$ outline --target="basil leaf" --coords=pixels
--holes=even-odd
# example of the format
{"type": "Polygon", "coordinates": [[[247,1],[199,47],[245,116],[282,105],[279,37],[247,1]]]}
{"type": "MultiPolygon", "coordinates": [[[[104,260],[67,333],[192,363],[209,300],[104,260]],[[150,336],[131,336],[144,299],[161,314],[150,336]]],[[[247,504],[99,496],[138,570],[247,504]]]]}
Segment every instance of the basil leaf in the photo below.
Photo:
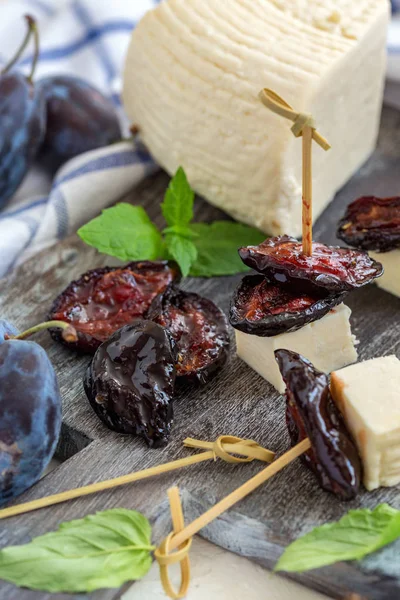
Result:
{"type": "Polygon", "coordinates": [[[169,227],[187,225],[193,220],[193,213],[194,193],[189,184],[185,172],[181,166],[171,180],[165,195],[164,201],[161,205],[163,215],[169,227]]]}
{"type": "Polygon", "coordinates": [[[288,546],[276,565],[275,570],[280,571],[300,572],[332,564],[343,561],[360,559],[390,543],[400,537],[400,512],[386,504],[381,504],[373,510],[366,509],[352,510],[339,521],[318,527],[288,546]]]}
{"type": "Polygon", "coordinates": [[[197,255],[197,250],[195,244],[191,240],[179,235],[169,234],[165,236],[166,246],[172,258],[177,262],[184,277],[185,277],[189,274],[191,266],[196,259],[197,255]]]}
{"type": "Polygon", "coordinates": [[[85,243],[94,247],[101,252],[118,258],[124,261],[129,260],[154,260],[165,257],[165,250],[160,232],[150,219],[143,207],[135,206],[125,203],[120,203],[113,207],[102,211],[101,215],[80,228],[77,233],[85,243]]]}
{"type": "Polygon", "coordinates": [[[148,571],[152,563],[151,552],[154,548],[151,544],[151,528],[147,519],[137,511],[122,509],[111,509],[77,520],[61,524],[56,532],[46,534],[36,538],[26,545],[9,547],[0,551],[0,578],[21,587],[54,593],[61,592],[90,592],[102,588],[119,587],[126,582],[142,578],[148,571]]]}
{"type": "Polygon", "coordinates": [[[194,263],[191,268],[190,274],[195,277],[207,277],[229,275],[245,272],[249,270],[243,263],[238,254],[238,249],[240,246],[257,245],[265,239],[265,235],[258,230],[248,226],[234,222],[228,221],[216,221],[210,224],[196,223],[191,225],[192,230],[198,235],[193,241],[197,249],[198,254],[197,259],[194,263]]]}

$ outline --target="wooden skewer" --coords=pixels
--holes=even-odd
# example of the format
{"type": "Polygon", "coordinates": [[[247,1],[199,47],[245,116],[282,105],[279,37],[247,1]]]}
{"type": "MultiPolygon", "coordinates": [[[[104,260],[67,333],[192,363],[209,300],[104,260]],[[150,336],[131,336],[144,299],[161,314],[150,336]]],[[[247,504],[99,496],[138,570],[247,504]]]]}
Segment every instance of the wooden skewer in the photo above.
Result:
{"type": "Polygon", "coordinates": [[[312,229],[313,220],[312,215],[312,143],[313,139],[312,128],[309,126],[304,126],[302,134],[302,155],[303,157],[302,164],[302,239],[303,253],[308,256],[312,256],[312,238],[313,240],[312,229]]]}
{"type": "Polygon", "coordinates": [[[313,140],[326,151],[330,149],[330,146],[326,139],[318,133],[312,116],[305,113],[298,113],[282,98],[274,91],[268,89],[264,89],[260,92],[259,96],[264,105],[277,114],[294,122],[292,129],[293,134],[297,137],[302,136],[302,241],[303,253],[308,256],[312,256],[312,144],[313,140]]]}
{"type": "Polygon", "coordinates": [[[173,537],[170,543],[170,550],[176,549],[210,523],[218,517],[252,492],[284,468],[294,460],[311,448],[310,440],[306,438],[271,464],[220,501],[202,515],[196,519],[173,537]]]}
{"type": "Polygon", "coordinates": [[[190,583],[190,571],[189,552],[191,545],[192,537],[218,517],[252,492],[312,447],[310,440],[306,438],[271,464],[220,501],[202,515],[184,528],[182,508],[179,495],[179,491],[176,486],[170,489],[168,493],[170,503],[173,531],[161,543],[154,553],[155,557],[159,564],[161,581],[165,592],[168,597],[177,600],[185,597],[190,583]],[[170,579],[168,571],[169,566],[179,562],[181,567],[181,583],[179,591],[175,591],[170,579]]]}
{"type": "Polygon", "coordinates": [[[95,493],[107,490],[189,466],[220,457],[227,462],[236,463],[248,462],[255,459],[265,462],[272,462],[274,458],[274,453],[263,448],[251,440],[245,440],[232,436],[220,436],[216,442],[205,442],[188,438],[183,442],[186,447],[205,449],[201,454],[190,456],[126,475],[108,480],[77,488],[0,510],[0,520],[54,505],[95,493]],[[245,458],[233,457],[232,454],[238,454],[245,458]]]}

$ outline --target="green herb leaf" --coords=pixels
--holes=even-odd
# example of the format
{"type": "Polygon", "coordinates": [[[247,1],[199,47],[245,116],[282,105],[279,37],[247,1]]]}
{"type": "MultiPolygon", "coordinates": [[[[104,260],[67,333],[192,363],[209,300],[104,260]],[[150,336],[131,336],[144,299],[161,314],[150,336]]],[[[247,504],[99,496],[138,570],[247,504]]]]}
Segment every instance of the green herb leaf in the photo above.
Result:
{"type": "Polygon", "coordinates": [[[400,536],[400,512],[386,504],[381,504],[372,511],[367,509],[352,510],[339,521],[318,527],[288,546],[276,565],[275,570],[280,571],[300,572],[336,563],[336,562],[359,559],[391,543],[400,536]]]}
{"type": "Polygon", "coordinates": [[[54,593],[61,592],[68,593],[88,592],[107,587],[119,587],[125,582],[139,579],[146,574],[152,564],[151,528],[147,519],[138,512],[124,509],[112,509],[88,516],[83,519],[62,523],[57,531],[36,538],[26,545],[9,547],[0,551],[0,578],[21,587],[54,593]]]}
{"type": "Polygon", "coordinates": [[[171,180],[165,196],[164,201],[161,205],[163,215],[169,227],[187,225],[193,220],[193,213],[194,193],[190,186],[185,173],[181,166],[171,180]]]}
{"type": "Polygon", "coordinates": [[[265,235],[258,230],[251,227],[234,222],[228,221],[216,221],[210,224],[196,223],[191,225],[192,230],[198,235],[193,241],[197,249],[198,254],[197,259],[192,266],[190,274],[195,277],[206,277],[230,275],[248,271],[248,267],[245,266],[238,255],[238,248],[242,246],[259,244],[265,239],[265,235]]]}
{"type": "Polygon", "coordinates": [[[182,273],[183,277],[185,277],[189,274],[191,266],[197,257],[197,250],[195,244],[191,240],[179,235],[169,234],[165,236],[166,246],[170,255],[178,264],[182,273]]]}
{"type": "Polygon", "coordinates": [[[104,210],[100,216],[92,220],[78,230],[78,234],[85,243],[108,255],[116,257],[124,261],[129,260],[154,260],[165,257],[165,252],[161,233],[151,221],[143,207],[135,206],[125,203],[121,203],[111,208],[104,210]]]}

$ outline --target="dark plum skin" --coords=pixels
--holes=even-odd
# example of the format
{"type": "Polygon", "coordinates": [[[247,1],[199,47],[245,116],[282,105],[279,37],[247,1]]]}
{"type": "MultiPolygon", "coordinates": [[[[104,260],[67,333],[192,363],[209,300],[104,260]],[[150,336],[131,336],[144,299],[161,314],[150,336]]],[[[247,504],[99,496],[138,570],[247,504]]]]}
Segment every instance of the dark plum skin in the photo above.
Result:
{"type": "Polygon", "coordinates": [[[307,324],[319,319],[325,315],[335,306],[341,303],[347,294],[330,294],[324,298],[298,293],[269,282],[263,275],[250,275],[243,278],[233,296],[231,303],[229,320],[231,325],[236,329],[252,335],[256,335],[260,337],[269,337],[298,330],[307,324]]]}
{"type": "Polygon", "coordinates": [[[0,319],[0,344],[3,343],[8,336],[14,336],[19,334],[18,330],[14,325],[3,319],[0,319]]]}
{"type": "Polygon", "coordinates": [[[168,443],[173,417],[172,401],[174,392],[176,372],[175,368],[176,354],[173,340],[165,329],[151,321],[139,320],[120,329],[98,348],[84,378],[85,392],[94,411],[107,427],[120,433],[143,436],[149,446],[160,447],[168,443]]]}
{"type": "Polygon", "coordinates": [[[353,201],[348,207],[344,216],[339,223],[337,236],[350,246],[367,250],[382,252],[388,252],[395,249],[400,248],[400,197],[380,198],[372,196],[365,196],[353,201]]]}
{"type": "Polygon", "coordinates": [[[45,78],[39,81],[37,85],[46,103],[46,132],[41,151],[41,158],[53,173],[66,161],[82,153],[111,144],[121,139],[121,131],[117,114],[114,106],[110,100],[86,81],[72,76],[60,75],[45,78]]]}
{"type": "Polygon", "coordinates": [[[310,439],[312,447],[303,457],[306,464],[315,474],[323,489],[333,493],[342,500],[354,499],[359,490],[362,472],[362,464],[355,445],[341,415],[333,401],[330,391],[328,375],[317,370],[307,359],[296,353],[289,350],[280,349],[275,351],[275,357],[286,385],[287,419],[288,430],[293,447],[306,437],[310,439]]]}
{"type": "Polygon", "coordinates": [[[168,284],[179,280],[180,274],[177,265],[164,261],[136,261],[121,267],[106,267],[88,271],[77,280],[70,283],[67,287],[55,300],[49,314],[49,320],[59,320],[69,323],[76,329],[78,337],[77,342],[66,342],[58,328],[50,331],[53,338],[74,350],[94,354],[97,348],[116,331],[125,325],[140,318],[144,318],[154,298],[165,290],[168,284]]]}
{"type": "Polygon", "coordinates": [[[46,121],[44,97],[23,74],[12,72],[0,76],[0,210],[10,200],[22,182],[28,170],[36,156],[43,141],[46,121]]]}
{"type": "Polygon", "coordinates": [[[0,344],[0,505],[3,505],[23,492],[37,482],[52,457],[56,447],[61,427],[61,398],[54,369],[43,348],[34,342],[18,340],[8,340],[0,344]]]}
{"type": "Polygon", "coordinates": [[[209,382],[226,363],[230,343],[227,319],[223,311],[210,300],[194,293],[185,292],[172,283],[166,289],[164,293],[158,295],[154,300],[147,314],[147,318],[154,321],[168,330],[176,343],[178,352],[177,357],[176,369],[178,380],[204,385],[209,382]]]}
{"type": "Polygon", "coordinates": [[[312,248],[312,256],[308,256],[303,253],[302,244],[295,239],[285,235],[267,239],[258,246],[243,247],[239,249],[239,254],[244,264],[263,274],[273,283],[292,288],[297,292],[316,294],[323,297],[331,293],[349,292],[365,285],[382,275],[384,269],[380,263],[370,258],[366,252],[333,246],[328,246],[313,241],[312,248]]]}

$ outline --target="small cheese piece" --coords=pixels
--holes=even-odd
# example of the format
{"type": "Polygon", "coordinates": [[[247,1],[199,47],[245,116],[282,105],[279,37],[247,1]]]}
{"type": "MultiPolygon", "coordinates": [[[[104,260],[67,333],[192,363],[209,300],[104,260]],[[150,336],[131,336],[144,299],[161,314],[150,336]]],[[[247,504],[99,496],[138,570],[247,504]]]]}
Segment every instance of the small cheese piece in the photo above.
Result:
{"type": "Polygon", "coordinates": [[[400,362],[394,355],[370,360],[333,372],[331,378],[331,389],[333,398],[344,417],[347,426],[357,444],[363,462],[364,472],[364,484],[367,490],[373,490],[381,486],[392,486],[400,483],[400,362]]]}
{"type": "Polygon", "coordinates": [[[357,361],[357,353],[355,347],[355,339],[351,332],[350,321],[351,310],[346,305],[342,304],[333,309],[321,319],[311,323],[296,331],[271,337],[261,337],[236,330],[237,353],[247,364],[268,381],[281,393],[285,393],[285,386],[275,359],[274,351],[278,349],[288,349],[299,353],[310,360],[319,370],[327,373],[357,361]]]}
{"type": "Polygon", "coordinates": [[[124,77],[123,99],[126,112],[132,122],[138,125],[144,142],[159,164],[171,174],[183,166],[194,189],[212,203],[236,218],[271,234],[301,235],[301,142],[290,132],[290,123],[264,107],[257,96],[263,87],[272,88],[297,110],[312,113],[319,129],[333,147],[328,153],[316,147],[313,154],[314,165],[313,186],[314,192],[313,215],[316,219],[337,191],[367,159],[375,147],[380,119],[386,59],[386,38],[390,4],[388,0],[165,0],[145,15],[134,31],[127,56],[124,77]]]}
{"type": "Polygon", "coordinates": [[[378,253],[369,251],[369,255],[383,265],[385,274],[376,280],[376,283],[379,287],[392,294],[400,297],[400,249],[396,249],[385,253],[378,253]]]}

